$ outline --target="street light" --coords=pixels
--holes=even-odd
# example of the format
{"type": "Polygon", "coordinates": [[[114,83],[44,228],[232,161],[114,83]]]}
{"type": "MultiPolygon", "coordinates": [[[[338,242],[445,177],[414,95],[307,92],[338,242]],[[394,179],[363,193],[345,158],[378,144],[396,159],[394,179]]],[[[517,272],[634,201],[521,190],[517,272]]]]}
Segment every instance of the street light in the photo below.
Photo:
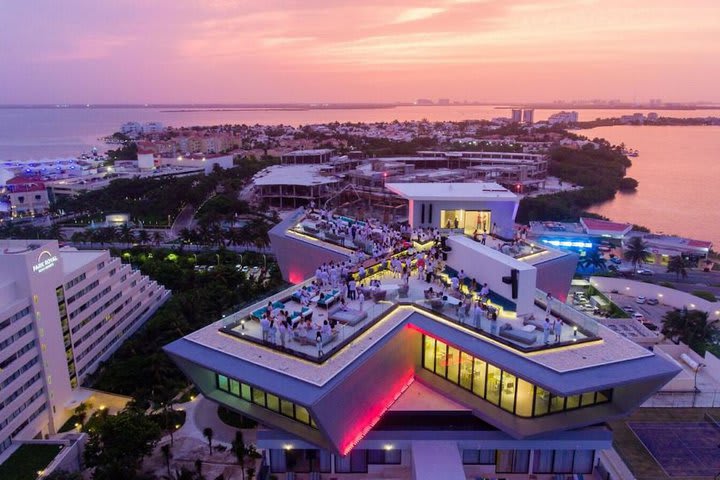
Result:
{"type": "Polygon", "coordinates": [[[698,365],[699,366],[695,369],[694,380],[694,390],[693,403],[693,407],[695,407],[696,399],[698,391],[697,384],[697,376],[701,368],[706,367],[706,364],[702,363],[698,365]]]}

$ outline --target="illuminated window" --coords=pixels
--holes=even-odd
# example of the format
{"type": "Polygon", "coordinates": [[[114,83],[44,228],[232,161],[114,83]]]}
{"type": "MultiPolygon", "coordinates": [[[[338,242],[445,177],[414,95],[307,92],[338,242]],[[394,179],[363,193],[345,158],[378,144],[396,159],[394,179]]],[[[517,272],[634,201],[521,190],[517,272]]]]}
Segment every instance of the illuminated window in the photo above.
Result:
{"type": "Polygon", "coordinates": [[[522,417],[535,417],[608,402],[612,399],[612,390],[605,390],[598,392],[588,392],[568,397],[556,395],[492,364],[424,334],[422,342],[423,350],[422,356],[423,366],[438,375],[509,412],[522,417]]]}

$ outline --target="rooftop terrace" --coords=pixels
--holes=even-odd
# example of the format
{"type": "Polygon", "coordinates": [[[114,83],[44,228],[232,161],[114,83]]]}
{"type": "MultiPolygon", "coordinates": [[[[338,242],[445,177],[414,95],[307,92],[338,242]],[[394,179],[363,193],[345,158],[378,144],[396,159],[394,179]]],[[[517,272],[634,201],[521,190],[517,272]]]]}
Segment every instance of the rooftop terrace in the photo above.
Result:
{"type": "MultiPolygon", "coordinates": [[[[381,280],[377,301],[370,296],[361,306],[359,300],[346,300],[348,311],[343,311],[332,305],[328,308],[315,302],[303,312],[301,304],[291,298],[299,289],[312,283],[312,279],[283,291],[261,302],[239,311],[187,336],[188,340],[282,373],[292,372],[294,377],[319,386],[323,385],[381,339],[405,323],[409,316],[418,312],[436,321],[460,330],[480,340],[523,356],[529,360],[557,372],[566,372],[649,356],[653,354],[600,325],[589,317],[558,301],[552,300],[553,315],[564,319],[559,343],[551,334],[548,345],[544,343],[544,335],[535,322],[517,318],[513,312],[491,301],[490,307],[497,309],[498,319],[492,322],[485,313],[476,321],[472,314],[468,315],[457,307],[458,300],[450,295],[434,301],[425,298],[425,291],[429,285],[415,275],[409,280],[407,293],[401,291],[402,282],[386,270],[379,270],[373,277],[381,280]],[[301,312],[304,318],[310,316],[312,342],[307,342],[296,330],[288,332],[284,348],[278,335],[275,341],[264,338],[257,314],[269,301],[290,313],[301,312]],[[337,321],[334,332],[323,348],[323,355],[319,356],[314,337],[318,327],[339,314],[345,318],[337,321]],[[501,330],[507,323],[512,329],[508,331],[501,330]],[[507,336],[510,331],[516,335],[507,336]]],[[[544,318],[543,294],[538,291],[535,318],[544,318]]],[[[324,293],[333,295],[333,288],[327,288],[324,293]]],[[[297,323],[300,313],[291,320],[297,323]]]]}

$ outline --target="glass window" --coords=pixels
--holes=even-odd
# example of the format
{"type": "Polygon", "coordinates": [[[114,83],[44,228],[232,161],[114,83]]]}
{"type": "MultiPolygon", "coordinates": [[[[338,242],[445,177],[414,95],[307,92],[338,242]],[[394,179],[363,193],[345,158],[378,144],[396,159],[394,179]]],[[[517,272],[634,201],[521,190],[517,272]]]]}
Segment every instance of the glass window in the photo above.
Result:
{"type": "Polygon", "coordinates": [[[486,465],[491,465],[495,464],[496,455],[496,451],[493,449],[489,450],[485,449],[481,449],[483,450],[479,450],[479,464],[486,465]]]}
{"type": "Polygon", "coordinates": [[[236,380],[232,379],[231,378],[229,382],[230,384],[230,393],[238,397],[240,396],[240,383],[236,380]]]}
{"type": "Polygon", "coordinates": [[[573,468],[573,464],[574,450],[555,450],[554,455],[553,469],[554,473],[571,473],[573,468]]]}
{"type": "Polygon", "coordinates": [[[424,367],[429,370],[434,372],[435,350],[435,339],[428,336],[424,336],[424,367]]]}
{"type": "Polygon", "coordinates": [[[457,384],[458,382],[459,368],[460,358],[458,349],[452,347],[448,347],[447,360],[447,379],[452,382],[457,384]]]}
{"type": "Polygon", "coordinates": [[[528,473],[529,469],[529,450],[497,450],[496,471],[498,473],[528,473]]]}
{"type": "Polygon", "coordinates": [[[533,457],[533,473],[553,473],[553,464],[554,450],[535,450],[533,457]]]}
{"type": "Polygon", "coordinates": [[[325,450],[319,450],[318,460],[319,468],[321,473],[330,473],[332,466],[332,454],[325,450]]]}
{"type": "Polygon", "coordinates": [[[303,423],[308,424],[310,423],[310,416],[308,411],[306,408],[296,404],[295,409],[295,418],[299,421],[303,423]]]}
{"type": "Polygon", "coordinates": [[[487,363],[479,359],[475,358],[474,360],[473,381],[473,393],[481,397],[485,398],[485,389],[486,371],[487,363]]]}
{"type": "Polygon", "coordinates": [[[517,415],[525,417],[532,417],[533,397],[533,385],[526,381],[518,378],[517,392],[515,409],[517,415]]]}
{"type": "Polygon", "coordinates": [[[435,373],[441,376],[445,377],[447,369],[446,344],[438,340],[436,342],[436,354],[435,373]]]}
{"type": "Polygon", "coordinates": [[[573,473],[592,473],[593,468],[594,456],[594,450],[576,450],[575,452],[573,464],[573,473]]]}
{"type": "Polygon", "coordinates": [[[253,387],[252,390],[252,394],[253,398],[252,399],[253,403],[255,403],[264,407],[265,407],[265,392],[262,390],[253,387]]]}
{"type": "Polygon", "coordinates": [[[471,449],[463,449],[462,454],[462,460],[463,464],[468,465],[472,465],[479,464],[479,450],[471,449]]]}
{"type": "Polygon", "coordinates": [[[567,397],[566,408],[567,409],[574,409],[579,407],[580,405],[580,396],[578,395],[572,395],[574,396],[567,397]]]}
{"type": "Polygon", "coordinates": [[[229,391],[229,386],[228,377],[227,377],[223,375],[219,375],[217,376],[218,382],[218,388],[223,391],[229,391]]]}
{"type": "Polygon", "coordinates": [[[581,404],[582,406],[586,406],[591,405],[595,403],[595,392],[588,392],[581,395],[581,404]]]}
{"type": "Polygon", "coordinates": [[[512,412],[514,411],[515,402],[516,380],[515,376],[507,372],[503,372],[502,378],[501,401],[501,408],[507,411],[512,412]]]}
{"type": "Polygon", "coordinates": [[[279,398],[273,394],[267,393],[266,398],[267,396],[267,408],[278,413],[280,408],[279,403],[279,398]]]}
{"type": "Polygon", "coordinates": [[[397,449],[391,449],[387,450],[383,449],[372,449],[367,450],[367,464],[390,465],[397,465],[401,464],[401,450],[397,449]]]}
{"type": "Polygon", "coordinates": [[[461,352],[460,373],[460,384],[464,389],[470,390],[472,385],[472,380],[473,358],[465,352],[461,352]]]}
{"type": "Polygon", "coordinates": [[[550,394],[548,391],[536,386],[535,399],[534,416],[539,416],[547,414],[549,410],[550,398],[550,394]]]}
{"type": "Polygon", "coordinates": [[[564,405],[565,397],[553,395],[551,396],[550,411],[553,412],[559,412],[564,410],[564,405]]]}
{"type": "Polygon", "coordinates": [[[282,414],[291,418],[294,418],[294,414],[293,403],[283,399],[282,401],[281,399],[281,412],[282,414]]]}
{"type": "Polygon", "coordinates": [[[488,364],[487,383],[487,390],[486,399],[492,403],[498,405],[500,397],[501,377],[501,371],[498,367],[488,364]]]}
{"type": "Polygon", "coordinates": [[[335,473],[367,473],[367,459],[366,450],[359,449],[355,449],[347,455],[343,457],[339,456],[335,456],[335,473]]]}
{"type": "Polygon", "coordinates": [[[241,383],[241,396],[244,400],[251,401],[251,387],[248,385],[243,383],[242,385],[241,383]]]}
{"type": "Polygon", "coordinates": [[[285,450],[281,449],[270,449],[270,468],[271,472],[276,473],[286,473],[286,459],[285,450]]]}
{"type": "Polygon", "coordinates": [[[597,391],[596,401],[596,403],[602,403],[609,402],[611,398],[612,390],[608,389],[608,390],[597,391]]]}

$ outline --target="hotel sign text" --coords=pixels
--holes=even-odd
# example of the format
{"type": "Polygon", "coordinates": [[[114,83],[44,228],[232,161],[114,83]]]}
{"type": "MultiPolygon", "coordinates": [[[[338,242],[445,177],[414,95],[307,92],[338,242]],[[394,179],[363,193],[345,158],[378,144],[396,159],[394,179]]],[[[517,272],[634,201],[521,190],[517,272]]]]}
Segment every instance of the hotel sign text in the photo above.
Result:
{"type": "Polygon", "coordinates": [[[32,267],[33,272],[41,273],[51,268],[55,265],[59,258],[48,251],[42,251],[38,257],[37,263],[32,267]]]}

